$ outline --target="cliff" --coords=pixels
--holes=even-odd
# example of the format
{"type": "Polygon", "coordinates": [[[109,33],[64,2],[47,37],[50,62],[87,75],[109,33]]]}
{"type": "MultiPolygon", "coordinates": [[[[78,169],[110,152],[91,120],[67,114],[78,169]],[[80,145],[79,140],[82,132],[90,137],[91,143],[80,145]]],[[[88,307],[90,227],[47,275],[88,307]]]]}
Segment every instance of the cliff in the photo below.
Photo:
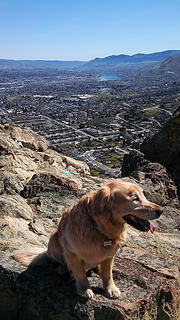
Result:
{"type": "Polygon", "coordinates": [[[154,161],[159,162],[166,166],[176,182],[179,190],[179,197],[180,195],[180,106],[176,111],[173,116],[157,134],[147,141],[143,142],[141,149],[142,151],[150,161],[154,161]]]}

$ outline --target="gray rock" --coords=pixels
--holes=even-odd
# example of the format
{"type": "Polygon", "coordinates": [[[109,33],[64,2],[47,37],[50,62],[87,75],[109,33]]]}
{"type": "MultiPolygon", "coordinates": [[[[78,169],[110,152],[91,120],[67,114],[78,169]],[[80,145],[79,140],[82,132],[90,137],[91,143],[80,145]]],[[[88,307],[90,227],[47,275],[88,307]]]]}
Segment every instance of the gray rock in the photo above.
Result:
{"type": "Polygon", "coordinates": [[[131,319],[136,320],[152,320],[157,319],[178,320],[180,316],[180,286],[176,278],[176,265],[166,260],[164,268],[162,261],[147,254],[126,248],[115,260],[114,273],[114,277],[116,284],[121,290],[121,295],[120,299],[110,299],[105,297],[99,276],[92,272],[89,278],[90,283],[95,293],[95,299],[89,300],[80,297],[76,295],[74,282],[72,278],[68,273],[61,277],[56,273],[55,266],[50,264],[43,268],[25,269],[14,262],[9,254],[5,253],[0,253],[0,316],[1,320],[5,320],[9,319],[14,320],[18,319],[23,320],[31,319],[42,320],[56,319],[60,320],[67,319],[105,319],[110,320],[114,319],[127,320],[131,319]]]}
{"type": "Polygon", "coordinates": [[[178,195],[180,200],[180,106],[173,115],[173,116],[165,125],[160,131],[151,138],[143,143],[141,147],[141,150],[146,156],[150,161],[154,161],[159,162],[167,167],[169,171],[174,179],[178,188],[178,195]]]}
{"type": "Polygon", "coordinates": [[[139,151],[134,149],[130,153],[125,155],[122,167],[122,177],[126,177],[128,176],[134,178],[134,180],[142,186],[148,199],[154,202],[158,203],[162,205],[169,205],[179,207],[179,202],[177,194],[177,188],[172,180],[168,174],[166,168],[162,165],[158,163],[153,163],[149,161],[145,158],[144,154],[139,151]]]}
{"type": "MultiPolygon", "coordinates": [[[[0,319],[20,320],[37,319],[94,319],[155,320],[170,319],[175,320],[179,319],[180,292],[178,280],[178,261],[180,262],[179,214],[176,192],[176,188],[162,165],[145,160],[143,154],[134,152],[124,163],[123,172],[131,176],[130,180],[142,185],[150,200],[175,206],[166,208],[163,215],[155,223],[157,232],[153,235],[149,233],[142,233],[128,226],[127,231],[127,244],[130,248],[124,248],[115,260],[114,278],[122,293],[120,300],[111,300],[104,297],[99,276],[95,274],[89,278],[91,284],[94,288],[96,299],[87,301],[75,295],[75,288],[73,280],[68,274],[61,279],[52,265],[37,270],[26,270],[14,262],[9,254],[5,252],[0,254],[0,319]]],[[[0,249],[9,252],[27,246],[47,248],[48,240],[52,230],[56,229],[63,209],[69,207],[90,189],[96,189],[103,181],[89,176],[89,167],[84,163],[59,154],[54,151],[40,145],[37,135],[11,126],[0,126],[0,134],[2,149],[0,160],[0,249]]]]}
{"type": "Polygon", "coordinates": [[[5,191],[5,193],[14,195],[18,193],[19,194],[22,189],[23,191],[24,186],[21,180],[16,176],[12,174],[7,171],[2,171],[4,172],[0,172],[0,194],[3,194],[5,191]]]}

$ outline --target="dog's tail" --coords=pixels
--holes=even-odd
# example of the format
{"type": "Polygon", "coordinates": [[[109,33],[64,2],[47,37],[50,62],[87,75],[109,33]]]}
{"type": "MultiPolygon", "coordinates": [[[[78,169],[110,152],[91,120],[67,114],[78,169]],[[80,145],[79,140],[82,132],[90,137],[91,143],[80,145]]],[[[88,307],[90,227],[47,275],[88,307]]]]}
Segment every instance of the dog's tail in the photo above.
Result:
{"type": "Polygon", "coordinates": [[[47,250],[46,252],[43,248],[25,248],[17,250],[13,253],[13,259],[19,263],[25,266],[27,266],[31,268],[41,266],[49,263],[50,261],[50,259],[47,254],[47,250]]]}
{"type": "Polygon", "coordinates": [[[65,262],[63,256],[63,250],[58,237],[58,231],[56,230],[51,234],[48,245],[48,249],[46,250],[42,248],[29,248],[29,247],[21,249],[15,251],[13,255],[13,259],[23,265],[31,268],[49,264],[49,263],[53,263],[65,265],[65,262]]]}

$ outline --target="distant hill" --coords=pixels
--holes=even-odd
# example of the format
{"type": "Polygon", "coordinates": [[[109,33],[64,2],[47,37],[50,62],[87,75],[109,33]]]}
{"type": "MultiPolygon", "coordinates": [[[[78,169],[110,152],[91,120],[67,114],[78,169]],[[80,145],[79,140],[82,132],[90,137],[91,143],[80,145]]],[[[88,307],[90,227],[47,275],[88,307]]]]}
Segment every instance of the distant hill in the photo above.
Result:
{"type": "Polygon", "coordinates": [[[108,56],[104,58],[96,58],[88,62],[78,61],[63,61],[59,60],[55,61],[45,60],[12,60],[0,59],[0,68],[20,68],[18,69],[27,68],[54,68],[62,70],[69,70],[80,71],[93,72],[97,74],[101,73],[105,73],[129,75],[133,75],[141,70],[143,70],[148,67],[152,67],[156,64],[170,57],[180,54],[180,50],[167,50],[167,51],[151,53],[152,54],[145,54],[139,53],[131,56],[123,54],[117,55],[108,56]]]}
{"type": "Polygon", "coordinates": [[[165,78],[165,77],[177,79],[178,78],[180,78],[180,54],[174,56],[172,56],[168,58],[163,61],[141,71],[138,76],[143,77],[148,77],[165,78]]]}
{"type": "Polygon", "coordinates": [[[167,58],[175,55],[180,54],[180,50],[167,50],[167,51],[151,53],[152,54],[144,54],[140,53],[133,55],[132,56],[123,54],[119,55],[114,55],[103,58],[96,58],[82,65],[79,69],[81,70],[88,71],[114,73],[133,74],[133,73],[152,65],[156,64],[158,62],[162,61],[167,58]]]}
{"type": "Polygon", "coordinates": [[[86,62],[78,61],[72,61],[50,60],[16,60],[0,59],[0,68],[16,68],[20,69],[25,68],[33,68],[31,69],[38,68],[44,68],[42,69],[49,68],[54,68],[64,70],[70,70],[79,67],[85,63],[86,62]]]}

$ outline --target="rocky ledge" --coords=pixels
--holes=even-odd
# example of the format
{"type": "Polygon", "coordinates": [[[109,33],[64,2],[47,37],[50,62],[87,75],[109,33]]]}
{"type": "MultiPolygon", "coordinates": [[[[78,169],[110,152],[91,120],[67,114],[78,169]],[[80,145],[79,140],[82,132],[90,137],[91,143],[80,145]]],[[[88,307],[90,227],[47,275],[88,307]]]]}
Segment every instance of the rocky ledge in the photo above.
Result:
{"type": "Polygon", "coordinates": [[[148,320],[180,320],[180,286],[178,281],[179,277],[178,265],[176,263],[163,258],[155,257],[139,250],[132,249],[125,247],[121,251],[115,260],[114,273],[115,282],[121,291],[121,295],[120,299],[110,299],[105,297],[99,276],[93,272],[89,275],[90,283],[95,293],[95,298],[89,300],[77,296],[75,292],[75,284],[70,275],[66,273],[62,278],[57,274],[54,266],[50,265],[43,268],[26,269],[13,261],[10,254],[2,252],[0,254],[0,319],[5,320],[9,319],[14,320],[26,320],[30,319],[37,320],[85,319],[108,320],[116,319],[121,320],[137,319],[148,320]]]}
{"type": "Polygon", "coordinates": [[[23,244],[29,244],[42,247],[47,245],[49,235],[56,226],[61,214],[62,210],[69,207],[73,203],[84,193],[90,188],[97,184],[90,175],[90,171],[88,166],[85,162],[78,161],[58,153],[48,147],[47,141],[42,137],[32,132],[17,127],[12,125],[0,125],[0,250],[7,251],[12,251],[23,244]]]}
{"type": "Polygon", "coordinates": [[[180,320],[180,289],[179,276],[180,254],[180,222],[179,203],[176,186],[163,165],[151,162],[145,158],[143,153],[133,150],[130,154],[125,156],[122,169],[123,179],[136,182],[144,188],[148,199],[165,206],[163,215],[155,221],[156,231],[153,235],[148,232],[144,233],[127,226],[127,240],[126,245],[116,257],[114,269],[114,279],[122,294],[119,300],[111,300],[104,296],[99,276],[93,272],[89,279],[95,293],[95,299],[86,301],[75,294],[74,282],[69,274],[65,274],[61,279],[57,274],[54,266],[50,265],[45,268],[27,270],[12,260],[11,252],[16,249],[25,246],[42,247],[46,249],[50,233],[56,228],[63,209],[67,208],[90,189],[95,189],[105,181],[90,176],[88,166],[84,163],[62,155],[48,148],[46,140],[32,132],[10,125],[0,126],[0,268],[0,320],[51,320],[92,319],[163,320],[180,320]]]}

